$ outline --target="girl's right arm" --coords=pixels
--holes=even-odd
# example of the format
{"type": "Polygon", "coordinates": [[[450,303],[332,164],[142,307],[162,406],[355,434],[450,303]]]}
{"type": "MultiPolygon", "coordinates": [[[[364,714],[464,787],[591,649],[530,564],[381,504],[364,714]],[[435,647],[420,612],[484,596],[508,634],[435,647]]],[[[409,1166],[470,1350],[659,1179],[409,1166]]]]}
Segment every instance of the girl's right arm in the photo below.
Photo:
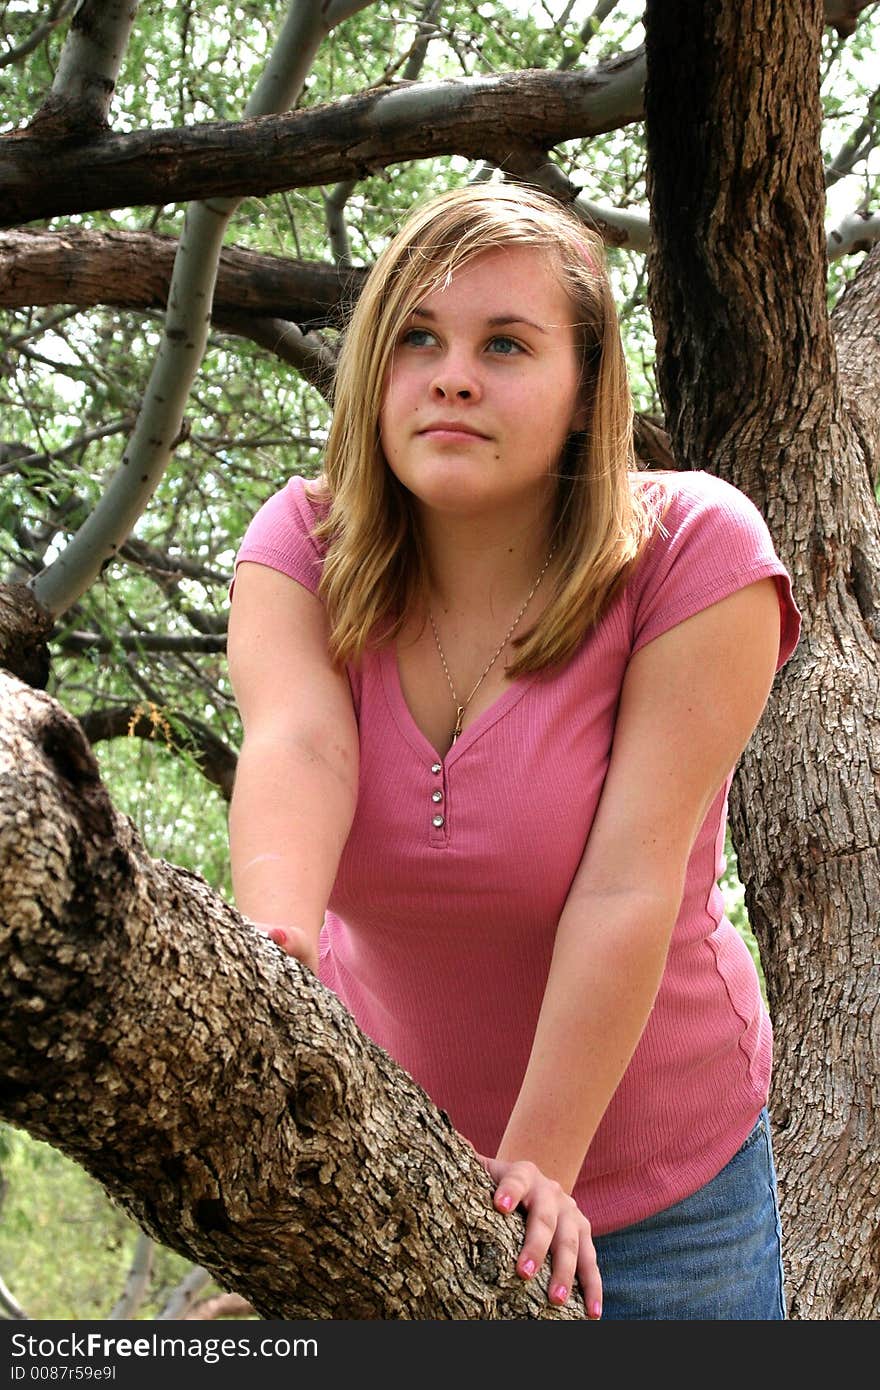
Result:
{"type": "Polygon", "coordinates": [[[260,564],[243,562],[237,570],[228,631],[228,667],[244,730],[229,815],[230,849],[233,886],[238,909],[287,951],[317,972],[319,935],[340,858],[354,815],[358,783],[358,733],[347,676],[330,662],[326,613],[319,599],[292,578],[260,564]]]}

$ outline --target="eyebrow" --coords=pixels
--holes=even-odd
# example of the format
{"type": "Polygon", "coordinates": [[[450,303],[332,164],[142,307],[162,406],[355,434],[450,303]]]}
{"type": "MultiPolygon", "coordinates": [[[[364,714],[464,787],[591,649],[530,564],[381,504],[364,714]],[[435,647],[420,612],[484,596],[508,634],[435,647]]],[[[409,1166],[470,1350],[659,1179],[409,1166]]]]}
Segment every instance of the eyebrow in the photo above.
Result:
{"type": "MultiPolygon", "coordinates": [[[[505,327],[517,324],[525,324],[546,335],[547,330],[541,325],[521,315],[512,313],[506,313],[493,316],[486,320],[487,326],[492,327],[505,327]]],[[[432,310],[417,307],[412,310],[412,317],[416,316],[435,321],[437,316],[432,310]]]]}

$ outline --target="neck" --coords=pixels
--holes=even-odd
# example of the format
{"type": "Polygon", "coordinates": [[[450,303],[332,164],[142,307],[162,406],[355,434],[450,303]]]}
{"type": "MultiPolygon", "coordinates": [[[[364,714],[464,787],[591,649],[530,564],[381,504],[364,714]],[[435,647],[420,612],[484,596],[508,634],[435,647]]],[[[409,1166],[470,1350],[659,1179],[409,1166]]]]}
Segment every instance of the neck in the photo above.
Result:
{"type": "Polygon", "coordinates": [[[506,517],[477,521],[432,517],[422,524],[422,536],[427,560],[430,606],[437,612],[499,612],[522,603],[546,563],[551,546],[549,526],[543,518],[512,524],[506,517]]]}

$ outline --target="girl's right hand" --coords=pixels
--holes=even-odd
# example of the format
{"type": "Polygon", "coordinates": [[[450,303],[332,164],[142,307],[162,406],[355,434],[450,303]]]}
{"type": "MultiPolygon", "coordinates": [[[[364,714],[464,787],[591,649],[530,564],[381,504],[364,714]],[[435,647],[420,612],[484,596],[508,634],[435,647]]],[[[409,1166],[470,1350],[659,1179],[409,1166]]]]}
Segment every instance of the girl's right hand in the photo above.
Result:
{"type": "Polygon", "coordinates": [[[255,921],[248,919],[257,930],[271,940],[288,955],[292,956],[307,966],[316,974],[318,970],[317,954],[313,943],[305,929],[287,924],[283,925],[255,921]]]}

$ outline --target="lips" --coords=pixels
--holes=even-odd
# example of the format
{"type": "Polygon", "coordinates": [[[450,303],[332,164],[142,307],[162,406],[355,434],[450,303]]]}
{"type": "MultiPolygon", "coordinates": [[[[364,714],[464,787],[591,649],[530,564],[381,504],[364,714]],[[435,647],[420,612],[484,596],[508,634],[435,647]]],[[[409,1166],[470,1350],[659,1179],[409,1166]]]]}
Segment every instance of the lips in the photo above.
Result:
{"type": "Polygon", "coordinates": [[[458,421],[438,420],[418,431],[419,435],[445,436],[450,438],[461,437],[467,437],[485,440],[489,437],[470,426],[458,421]]]}

